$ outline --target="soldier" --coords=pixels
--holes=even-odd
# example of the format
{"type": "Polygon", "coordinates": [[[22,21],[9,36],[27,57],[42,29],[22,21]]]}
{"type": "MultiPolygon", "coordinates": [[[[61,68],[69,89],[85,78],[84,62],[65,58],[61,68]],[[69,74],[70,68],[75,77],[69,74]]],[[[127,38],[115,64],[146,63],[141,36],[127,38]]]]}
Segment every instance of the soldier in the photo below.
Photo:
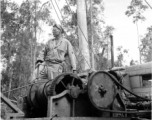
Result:
{"type": "Polygon", "coordinates": [[[53,33],[54,39],[48,40],[44,48],[40,53],[37,59],[36,64],[36,68],[34,72],[33,79],[32,77],[32,82],[38,80],[35,78],[42,79],[46,79],[50,80],[54,78],[63,72],[63,64],[65,60],[65,55],[68,55],[70,59],[71,64],[73,72],[76,73],[76,61],[75,56],[73,50],[73,48],[71,44],[67,39],[63,38],[62,33],[63,35],[64,31],[62,27],[60,25],[54,24],[53,29],[53,33]]]}

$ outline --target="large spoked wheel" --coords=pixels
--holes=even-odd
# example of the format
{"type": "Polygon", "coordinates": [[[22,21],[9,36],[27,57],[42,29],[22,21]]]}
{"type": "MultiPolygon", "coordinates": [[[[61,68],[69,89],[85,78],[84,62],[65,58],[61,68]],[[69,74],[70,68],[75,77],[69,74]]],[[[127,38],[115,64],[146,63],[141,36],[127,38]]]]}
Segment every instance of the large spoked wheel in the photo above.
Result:
{"type": "Polygon", "coordinates": [[[64,73],[58,76],[53,80],[51,84],[49,84],[49,81],[47,84],[45,88],[45,92],[47,93],[45,93],[47,96],[51,96],[59,94],[66,90],[68,90],[72,88],[73,87],[81,89],[79,90],[83,89],[83,84],[80,78],[76,75],[72,73],[64,73]]]}

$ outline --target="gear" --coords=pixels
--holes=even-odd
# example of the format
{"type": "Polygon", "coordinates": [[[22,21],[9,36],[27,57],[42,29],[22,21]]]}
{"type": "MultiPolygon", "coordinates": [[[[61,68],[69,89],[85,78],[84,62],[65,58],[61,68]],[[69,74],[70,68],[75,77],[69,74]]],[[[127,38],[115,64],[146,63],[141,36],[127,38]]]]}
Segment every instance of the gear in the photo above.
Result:
{"type": "Polygon", "coordinates": [[[55,78],[51,83],[49,82],[46,84],[45,91],[46,96],[53,96],[59,94],[65,90],[69,89],[69,86],[75,87],[79,87],[81,90],[83,87],[82,83],[83,84],[80,78],[73,73],[64,73],[60,75],[55,78]]]}

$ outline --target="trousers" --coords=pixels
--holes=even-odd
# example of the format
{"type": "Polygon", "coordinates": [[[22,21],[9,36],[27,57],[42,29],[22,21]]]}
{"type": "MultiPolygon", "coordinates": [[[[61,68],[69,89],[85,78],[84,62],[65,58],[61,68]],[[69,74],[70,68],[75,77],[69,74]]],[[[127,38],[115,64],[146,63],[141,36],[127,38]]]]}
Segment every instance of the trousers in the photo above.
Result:
{"type": "Polygon", "coordinates": [[[41,63],[38,65],[37,66],[33,73],[31,82],[37,82],[37,81],[46,79],[51,80],[53,79],[63,72],[63,66],[60,64],[56,64],[49,62],[45,62],[41,63]]]}

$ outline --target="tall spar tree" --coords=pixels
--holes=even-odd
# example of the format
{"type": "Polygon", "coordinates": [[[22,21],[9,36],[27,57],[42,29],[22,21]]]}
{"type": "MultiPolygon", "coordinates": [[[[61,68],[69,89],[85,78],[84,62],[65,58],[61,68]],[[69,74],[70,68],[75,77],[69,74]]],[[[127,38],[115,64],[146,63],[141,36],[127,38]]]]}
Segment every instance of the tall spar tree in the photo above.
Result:
{"type": "Polygon", "coordinates": [[[144,5],[143,0],[132,0],[130,4],[127,8],[127,11],[125,13],[128,17],[133,16],[133,23],[135,23],[137,28],[137,34],[138,42],[139,56],[139,61],[141,64],[141,60],[140,45],[139,46],[140,37],[138,27],[138,21],[144,21],[147,19],[143,16],[143,12],[149,7],[146,5],[144,5]]]}
{"type": "Polygon", "coordinates": [[[89,45],[88,40],[87,24],[86,15],[86,7],[85,0],[77,0],[77,12],[78,28],[79,44],[79,48],[82,53],[82,54],[84,57],[82,64],[81,62],[82,71],[83,71],[87,70],[91,68],[90,61],[89,45]]]}
{"type": "MultiPolygon", "coordinates": [[[[111,32],[112,33],[114,29],[113,28],[112,26],[105,26],[104,24],[105,22],[103,18],[104,18],[104,5],[102,0],[92,0],[92,10],[91,7],[90,0],[86,0],[86,4],[87,22],[88,35],[89,47],[90,56],[92,52],[93,54],[94,52],[94,59],[95,59],[94,63],[95,69],[101,69],[101,68],[105,69],[107,68],[106,65],[108,65],[103,63],[108,60],[105,57],[105,53],[107,53],[106,45],[107,41],[107,37],[108,39],[111,32]],[[92,32],[93,44],[93,46],[91,42],[91,30],[92,32]],[[91,10],[92,12],[92,19],[91,16],[91,10]],[[109,34],[107,33],[108,31],[109,33],[109,34]],[[110,29],[111,28],[113,29],[110,29]],[[101,61],[103,62],[100,62],[101,61]]],[[[68,6],[67,4],[63,7],[62,12],[63,18],[63,25],[65,29],[66,32],[68,33],[66,37],[71,42],[74,47],[78,62],[77,66],[80,73],[81,69],[80,65],[81,61],[85,58],[81,55],[80,56],[81,51],[79,49],[78,36],[77,32],[78,33],[77,15],[76,11],[74,9],[70,10],[70,6],[72,8],[76,8],[76,0],[68,0],[68,6]]],[[[91,58],[90,61],[92,61],[91,58]]]]}
{"type": "MultiPolygon", "coordinates": [[[[78,12],[76,12],[77,8],[75,11],[71,10],[72,6],[76,8],[77,6],[77,1],[75,0],[66,0],[66,5],[64,6],[62,10],[63,20],[62,22],[64,27],[67,34],[65,37],[71,42],[74,48],[75,53],[77,61],[77,68],[78,72],[85,71],[83,70],[90,69],[90,57],[88,49],[88,43],[87,25],[86,18],[84,23],[84,19],[83,21],[81,21],[86,25],[83,27],[83,25],[78,25],[83,23],[78,23],[78,16],[78,12]],[[81,48],[82,42],[82,40],[85,45],[85,47],[81,48]],[[83,66],[84,65],[86,66],[86,68],[83,66]],[[82,34],[81,35],[81,36],[78,35],[82,34]],[[86,55],[86,59],[85,57],[86,55]],[[84,64],[82,64],[83,62],[84,64]],[[84,49],[85,48],[87,49],[84,49]]],[[[86,14],[86,10],[84,7],[84,9],[85,15],[86,14]]],[[[85,3],[85,1],[78,1],[81,2],[85,3]]],[[[85,5],[83,6],[86,7],[85,5]]],[[[83,17],[85,18],[87,17],[83,17]]],[[[82,20],[79,20],[80,21],[82,20]]]]}

